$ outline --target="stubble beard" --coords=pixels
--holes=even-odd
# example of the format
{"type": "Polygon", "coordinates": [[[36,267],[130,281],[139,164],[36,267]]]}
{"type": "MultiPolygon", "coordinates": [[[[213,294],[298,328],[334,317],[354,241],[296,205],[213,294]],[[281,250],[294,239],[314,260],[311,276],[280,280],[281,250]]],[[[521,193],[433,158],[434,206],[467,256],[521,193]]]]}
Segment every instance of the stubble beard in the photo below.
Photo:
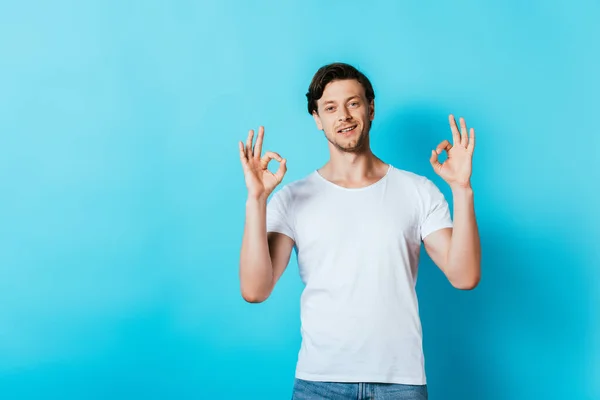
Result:
{"type": "Polygon", "coordinates": [[[355,135],[356,137],[347,142],[338,143],[335,139],[338,135],[337,132],[334,132],[334,139],[331,138],[325,135],[328,141],[337,149],[343,152],[350,153],[359,153],[364,149],[370,126],[365,129],[364,126],[361,131],[355,135]]]}

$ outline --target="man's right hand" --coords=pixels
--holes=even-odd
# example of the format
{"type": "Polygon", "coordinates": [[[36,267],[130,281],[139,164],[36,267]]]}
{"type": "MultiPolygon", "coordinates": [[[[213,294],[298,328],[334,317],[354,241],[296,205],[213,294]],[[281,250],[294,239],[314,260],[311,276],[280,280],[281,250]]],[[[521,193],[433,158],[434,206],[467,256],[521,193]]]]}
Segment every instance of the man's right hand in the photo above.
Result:
{"type": "Polygon", "coordinates": [[[266,199],[275,188],[282,181],[287,169],[285,160],[278,154],[274,152],[267,152],[261,157],[262,146],[264,135],[264,127],[260,126],[256,142],[253,147],[254,130],[250,130],[248,136],[245,147],[241,140],[239,144],[240,158],[244,173],[249,198],[256,199],[266,199]],[[268,164],[273,158],[280,163],[278,170],[274,174],[268,170],[268,164]]]}

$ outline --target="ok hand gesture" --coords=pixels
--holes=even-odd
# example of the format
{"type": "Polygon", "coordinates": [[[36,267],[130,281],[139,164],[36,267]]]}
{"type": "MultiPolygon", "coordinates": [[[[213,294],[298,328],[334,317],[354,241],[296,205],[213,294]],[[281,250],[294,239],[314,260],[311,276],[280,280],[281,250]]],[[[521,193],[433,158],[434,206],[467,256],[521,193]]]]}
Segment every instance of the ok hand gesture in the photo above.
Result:
{"type": "Polygon", "coordinates": [[[453,140],[452,144],[447,140],[442,141],[432,153],[430,158],[430,162],[436,173],[446,181],[452,188],[466,188],[470,187],[470,179],[472,171],[472,159],[475,146],[475,133],[473,128],[470,129],[470,138],[467,134],[467,128],[464,118],[460,117],[460,133],[459,131],[454,116],[450,114],[449,119],[453,140]],[[447,151],[447,158],[442,164],[438,160],[438,156],[443,151],[447,151]]]}
{"type": "Polygon", "coordinates": [[[261,157],[262,146],[264,135],[264,127],[260,126],[256,141],[253,147],[254,131],[250,129],[245,146],[240,140],[239,144],[240,158],[244,173],[246,185],[248,190],[248,196],[255,199],[262,198],[266,199],[273,190],[282,180],[287,170],[286,161],[278,154],[274,152],[267,152],[261,157]],[[274,174],[267,169],[269,163],[273,158],[280,163],[278,170],[274,174]]]}

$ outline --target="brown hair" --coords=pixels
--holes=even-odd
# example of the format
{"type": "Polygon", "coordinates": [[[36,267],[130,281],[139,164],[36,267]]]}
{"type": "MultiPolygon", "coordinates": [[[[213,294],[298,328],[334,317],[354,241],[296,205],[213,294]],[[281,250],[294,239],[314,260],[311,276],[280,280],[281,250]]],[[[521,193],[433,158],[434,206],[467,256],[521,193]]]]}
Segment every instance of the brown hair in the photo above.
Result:
{"type": "Polygon", "coordinates": [[[355,79],[364,87],[366,97],[369,103],[375,99],[375,94],[371,83],[365,75],[354,67],[345,63],[333,63],[321,67],[314,75],[306,94],[309,115],[318,110],[317,102],[322,96],[325,88],[330,82],[338,80],[355,79]]]}

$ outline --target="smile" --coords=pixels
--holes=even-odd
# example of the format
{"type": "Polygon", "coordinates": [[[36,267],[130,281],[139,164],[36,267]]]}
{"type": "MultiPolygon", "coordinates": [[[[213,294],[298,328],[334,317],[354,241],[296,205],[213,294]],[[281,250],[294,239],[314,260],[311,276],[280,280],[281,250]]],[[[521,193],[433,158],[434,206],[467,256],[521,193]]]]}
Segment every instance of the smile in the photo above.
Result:
{"type": "Polygon", "coordinates": [[[338,130],[338,133],[347,133],[353,130],[358,126],[356,125],[354,125],[340,130],[338,130]]]}

